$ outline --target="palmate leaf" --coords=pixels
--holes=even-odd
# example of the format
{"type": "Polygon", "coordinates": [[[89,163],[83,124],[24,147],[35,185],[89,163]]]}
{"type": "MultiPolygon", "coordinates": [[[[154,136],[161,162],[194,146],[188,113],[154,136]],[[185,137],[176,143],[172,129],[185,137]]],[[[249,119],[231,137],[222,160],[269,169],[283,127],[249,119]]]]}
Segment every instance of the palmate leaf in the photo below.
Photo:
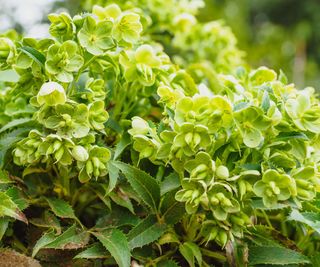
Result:
{"type": "Polygon", "coordinates": [[[143,171],[136,168],[130,165],[117,161],[113,161],[113,165],[120,169],[127,179],[134,190],[139,196],[145,204],[149,206],[154,213],[157,213],[160,200],[160,187],[156,180],[151,176],[143,171]]]}
{"type": "Polygon", "coordinates": [[[128,242],[126,237],[120,230],[116,229],[108,229],[101,232],[94,232],[92,233],[103,245],[110,253],[112,256],[116,261],[119,267],[129,267],[130,265],[130,251],[128,242]]]}
{"type": "Polygon", "coordinates": [[[305,256],[295,251],[286,248],[275,246],[277,247],[267,246],[256,246],[258,247],[252,246],[254,247],[249,247],[249,265],[252,266],[260,264],[269,265],[278,265],[301,264],[305,264],[310,263],[310,260],[305,256]]]}
{"type": "Polygon", "coordinates": [[[132,249],[146,245],[159,239],[162,234],[166,231],[167,227],[165,224],[160,224],[157,220],[156,216],[155,215],[151,215],[142,221],[128,233],[127,237],[129,242],[129,247],[132,249]]]}

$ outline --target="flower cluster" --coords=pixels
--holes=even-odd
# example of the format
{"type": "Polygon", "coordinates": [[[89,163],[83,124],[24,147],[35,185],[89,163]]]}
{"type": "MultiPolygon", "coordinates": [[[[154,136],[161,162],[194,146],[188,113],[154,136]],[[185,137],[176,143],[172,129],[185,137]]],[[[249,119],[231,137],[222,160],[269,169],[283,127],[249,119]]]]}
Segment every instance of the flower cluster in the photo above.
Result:
{"type": "Polygon", "coordinates": [[[320,115],[319,101],[314,96],[312,87],[299,91],[291,84],[286,84],[283,74],[279,76],[272,70],[262,67],[248,72],[239,69],[237,76],[220,75],[220,88],[215,91],[206,88],[193,96],[185,96],[182,91],[160,86],[158,90],[159,100],[164,106],[164,118],[159,126],[151,124],[138,117],[133,118],[130,133],[134,141],[133,148],[139,152],[141,158],[147,158],[157,165],[170,165],[180,176],[181,188],[176,194],[176,200],[184,203],[188,214],[205,213],[207,218],[203,231],[209,240],[214,239],[221,245],[225,245],[226,241],[234,236],[239,236],[248,223],[251,215],[249,203],[261,200],[266,208],[275,208],[280,204],[300,207],[303,200],[312,200],[320,188],[319,159],[312,147],[318,142],[320,115]],[[226,238],[220,236],[218,229],[227,234],[226,238]]]}

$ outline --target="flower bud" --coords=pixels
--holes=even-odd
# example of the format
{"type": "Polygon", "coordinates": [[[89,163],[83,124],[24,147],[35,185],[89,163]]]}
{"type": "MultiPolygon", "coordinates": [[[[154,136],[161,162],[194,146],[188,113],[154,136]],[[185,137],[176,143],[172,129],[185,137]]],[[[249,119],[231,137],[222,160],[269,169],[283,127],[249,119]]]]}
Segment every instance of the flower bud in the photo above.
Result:
{"type": "Polygon", "coordinates": [[[39,92],[37,96],[37,100],[40,105],[46,104],[46,105],[50,106],[54,106],[58,104],[63,104],[65,103],[67,98],[66,95],[64,88],[59,84],[55,82],[47,82],[42,85],[39,92]]]}
{"type": "Polygon", "coordinates": [[[86,149],[82,146],[78,145],[73,148],[72,153],[73,157],[78,161],[82,161],[83,162],[88,160],[89,156],[89,155],[86,149]]]}
{"type": "Polygon", "coordinates": [[[223,179],[227,179],[229,176],[229,171],[227,167],[221,165],[221,166],[218,167],[216,171],[216,174],[218,178],[223,179]]]}

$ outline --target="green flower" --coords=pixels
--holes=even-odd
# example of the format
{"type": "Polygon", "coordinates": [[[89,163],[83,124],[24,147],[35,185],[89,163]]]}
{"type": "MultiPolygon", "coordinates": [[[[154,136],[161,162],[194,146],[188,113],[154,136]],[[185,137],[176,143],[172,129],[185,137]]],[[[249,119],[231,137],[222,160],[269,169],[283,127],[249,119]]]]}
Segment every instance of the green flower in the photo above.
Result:
{"type": "Polygon", "coordinates": [[[214,180],[215,164],[215,162],[211,159],[210,155],[204,152],[200,152],[196,155],[195,159],[187,161],[184,166],[185,170],[189,172],[190,176],[189,180],[202,180],[209,184],[214,180]]]}
{"type": "Polygon", "coordinates": [[[264,83],[274,81],[277,79],[277,73],[273,70],[269,69],[265,67],[261,67],[257,69],[250,72],[249,76],[251,84],[257,86],[261,85],[264,83]]]}
{"type": "Polygon", "coordinates": [[[140,159],[144,158],[148,158],[152,161],[154,161],[156,160],[157,152],[158,151],[160,147],[160,143],[153,139],[147,137],[143,135],[135,135],[133,138],[134,142],[133,143],[133,148],[137,151],[139,152],[139,157],[140,159]]]}
{"type": "Polygon", "coordinates": [[[120,8],[117,4],[111,4],[105,7],[104,8],[98,5],[94,5],[92,11],[93,14],[98,17],[99,20],[103,20],[107,19],[108,20],[112,19],[114,20],[120,16],[122,12],[120,8]]]}
{"type": "Polygon", "coordinates": [[[201,202],[203,197],[203,195],[205,192],[205,190],[202,184],[197,182],[186,180],[184,179],[182,182],[182,189],[177,192],[175,196],[175,199],[180,202],[185,202],[185,207],[188,214],[192,214],[196,213],[201,202]]]}
{"type": "Polygon", "coordinates": [[[184,96],[183,92],[179,90],[175,90],[163,84],[162,84],[158,87],[157,91],[157,95],[158,94],[160,98],[159,102],[161,102],[165,104],[168,107],[173,109],[178,101],[182,98],[184,97],[184,96]]]}
{"type": "Polygon", "coordinates": [[[47,128],[57,130],[57,134],[61,136],[80,138],[85,137],[89,133],[90,129],[88,121],[89,112],[87,106],[84,104],[79,104],[75,106],[70,104],[60,105],[56,106],[54,115],[48,117],[45,121],[45,125],[47,128]]]}
{"type": "Polygon", "coordinates": [[[130,135],[134,136],[139,135],[144,135],[148,134],[151,130],[149,125],[146,121],[139,117],[136,116],[132,118],[132,128],[128,131],[130,135]]]}
{"type": "Polygon", "coordinates": [[[220,96],[209,97],[205,96],[196,96],[192,98],[185,97],[179,100],[177,104],[175,116],[175,121],[179,124],[186,122],[190,122],[198,124],[206,125],[209,129],[210,132],[217,132],[221,128],[227,128],[231,126],[233,119],[232,112],[232,108],[229,102],[224,98],[220,96]]]}
{"type": "Polygon", "coordinates": [[[315,198],[318,187],[319,188],[320,184],[320,180],[316,175],[314,167],[302,167],[298,169],[296,169],[291,171],[291,175],[294,179],[297,187],[297,195],[300,199],[305,200],[311,200],[315,198]]]}
{"type": "Polygon", "coordinates": [[[128,43],[135,43],[139,40],[141,32],[142,32],[143,28],[141,23],[140,22],[140,17],[138,14],[132,13],[125,13],[121,15],[115,20],[115,22],[113,34],[115,38],[119,41],[123,40],[128,43]]]}
{"type": "Polygon", "coordinates": [[[205,149],[211,145],[211,139],[208,132],[208,128],[204,126],[200,125],[195,125],[191,123],[184,123],[178,128],[178,133],[174,139],[173,144],[173,150],[176,151],[176,156],[181,159],[184,155],[189,157],[193,155],[201,149],[205,149]]]}
{"type": "Polygon", "coordinates": [[[72,150],[72,156],[73,156],[75,160],[82,162],[87,161],[89,159],[89,155],[87,151],[83,146],[79,145],[75,146],[72,150]]]}
{"type": "Polygon", "coordinates": [[[102,100],[104,100],[106,96],[106,94],[105,81],[102,79],[97,79],[89,78],[86,83],[85,89],[89,91],[84,93],[83,98],[85,98],[89,100],[91,102],[102,100]]]}
{"type": "Polygon", "coordinates": [[[90,53],[94,55],[102,55],[106,51],[116,46],[111,36],[113,25],[112,21],[104,21],[98,22],[92,17],[88,16],[86,19],[82,28],[78,34],[78,38],[81,45],[83,47],[90,53]]]}
{"type": "Polygon", "coordinates": [[[282,174],[275,170],[267,170],[263,175],[261,180],[257,181],[254,185],[253,190],[258,197],[262,197],[264,205],[267,207],[271,207],[276,205],[278,201],[283,201],[288,199],[292,196],[296,196],[297,192],[296,191],[296,185],[295,180],[290,177],[290,176],[286,174],[282,174]]]}
{"type": "Polygon", "coordinates": [[[209,208],[212,212],[214,217],[218,220],[222,221],[227,219],[229,213],[236,213],[240,211],[240,205],[238,201],[234,198],[232,193],[228,191],[221,185],[216,185],[207,193],[208,197],[208,206],[209,208]]]}
{"type": "Polygon", "coordinates": [[[297,128],[303,131],[309,131],[313,133],[320,133],[320,108],[319,104],[312,105],[310,97],[307,93],[300,93],[296,99],[289,99],[285,104],[286,111],[289,116],[293,121],[293,122],[297,128]]]}
{"type": "Polygon", "coordinates": [[[77,165],[80,171],[79,176],[79,181],[83,183],[88,182],[92,177],[96,178],[105,176],[108,173],[107,164],[111,157],[111,153],[108,149],[103,147],[93,146],[90,151],[88,159],[85,161],[77,161],[77,165]]]}
{"type": "Polygon", "coordinates": [[[27,138],[25,138],[18,142],[14,150],[13,151],[13,159],[15,164],[18,165],[33,165],[39,162],[41,158],[41,156],[38,150],[39,145],[42,143],[42,134],[36,130],[31,130],[33,131],[30,131],[27,138]]]}
{"type": "Polygon", "coordinates": [[[101,131],[105,128],[104,123],[106,123],[109,118],[109,114],[108,113],[105,109],[104,102],[102,101],[96,101],[89,106],[89,122],[92,128],[96,130],[101,131]]]}
{"type": "Polygon", "coordinates": [[[75,145],[74,145],[73,141],[69,138],[62,137],[56,134],[51,134],[43,138],[42,142],[39,147],[39,151],[40,155],[44,156],[44,161],[45,161],[49,163],[51,158],[52,159],[54,160],[54,163],[58,163],[65,166],[71,165],[73,161],[72,153],[71,152],[75,145]]]}
{"type": "Polygon", "coordinates": [[[64,40],[72,39],[75,32],[75,26],[72,21],[72,19],[68,13],[63,12],[59,14],[52,13],[54,14],[48,14],[48,18],[51,23],[49,30],[50,34],[55,37],[59,39],[64,40]]]}
{"type": "Polygon", "coordinates": [[[47,58],[45,65],[46,69],[49,74],[54,75],[57,80],[67,83],[72,82],[73,78],[73,72],[77,72],[82,66],[84,62],[83,58],[78,54],[78,48],[76,43],[72,41],[65,41],[62,45],[58,44],[51,45],[48,51],[47,58]]]}
{"type": "Polygon", "coordinates": [[[138,80],[142,85],[147,86],[152,86],[155,82],[156,77],[155,70],[161,66],[161,61],[155,52],[153,48],[149,45],[140,45],[135,52],[129,51],[126,53],[120,53],[120,63],[125,69],[125,77],[127,81],[132,82],[138,80]]]}
{"type": "Polygon", "coordinates": [[[47,82],[42,85],[37,95],[37,101],[39,105],[43,105],[45,104],[48,106],[55,106],[59,104],[63,104],[65,103],[67,99],[65,91],[63,87],[59,84],[55,82],[47,82]]]}
{"type": "Polygon", "coordinates": [[[4,69],[6,68],[10,65],[14,63],[14,59],[16,55],[16,49],[14,43],[8,38],[4,37],[0,37],[0,69],[4,69]]]}
{"type": "Polygon", "coordinates": [[[236,119],[238,124],[238,128],[242,135],[244,144],[249,147],[253,148],[257,147],[263,143],[264,139],[262,132],[265,129],[270,125],[270,121],[266,120],[263,115],[263,111],[257,107],[250,106],[235,112],[234,115],[236,119]]]}

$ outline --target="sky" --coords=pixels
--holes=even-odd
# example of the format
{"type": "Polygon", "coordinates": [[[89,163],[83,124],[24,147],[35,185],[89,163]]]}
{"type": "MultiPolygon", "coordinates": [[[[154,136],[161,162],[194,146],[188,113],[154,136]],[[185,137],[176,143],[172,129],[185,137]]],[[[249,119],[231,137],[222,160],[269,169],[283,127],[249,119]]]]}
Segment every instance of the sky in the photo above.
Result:
{"type": "Polygon", "coordinates": [[[48,30],[49,24],[44,22],[45,17],[52,9],[55,0],[0,0],[0,33],[12,28],[15,22],[19,23],[22,26],[26,36],[31,37],[38,38],[42,38],[48,36],[48,30]]]}

